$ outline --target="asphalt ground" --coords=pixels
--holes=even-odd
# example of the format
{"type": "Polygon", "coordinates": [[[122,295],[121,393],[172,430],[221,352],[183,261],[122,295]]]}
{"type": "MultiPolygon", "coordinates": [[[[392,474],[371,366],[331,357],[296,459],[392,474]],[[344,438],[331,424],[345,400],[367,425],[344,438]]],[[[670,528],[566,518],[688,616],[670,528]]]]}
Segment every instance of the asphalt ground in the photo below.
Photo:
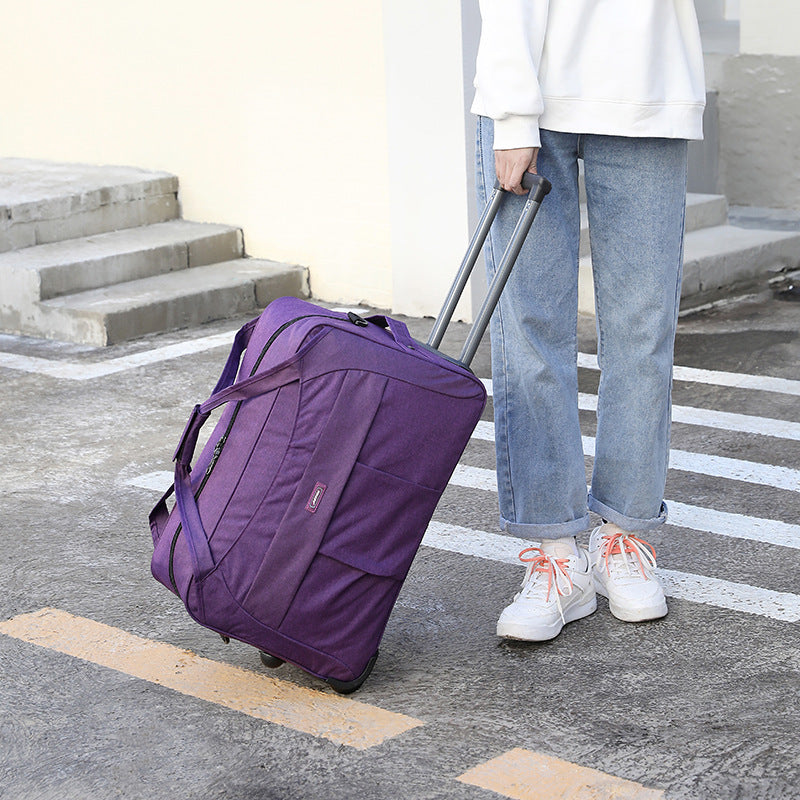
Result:
{"type": "MultiPolygon", "coordinates": [[[[598,611],[545,644],[508,643],[495,638],[495,618],[517,589],[523,569],[512,561],[518,544],[498,532],[490,428],[470,442],[390,619],[373,675],[347,700],[295,667],[264,670],[253,647],[222,639],[191,621],[178,599],[151,578],[147,513],[169,483],[170,458],[192,406],[208,397],[224,362],[237,319],[103,349],[0,336],[2,550],[0,564],[0,797],[9,800],[116,798],[279,800],[286,798],[694,798],[701,800],[800,798],[800,555],[800,303],[767,295],[684,317],[679,326],[676,379],[673,400],[686,421],[673,424],[673,449],[681,453],[666,486],[676,519],[652,536],[668,588],[670,614],[659,622],[632,625],[616,621],[601,598],[598,611]]],[[[581,393],[596,394],[598,374],[587,359],[580,370],[581,393]]],[[[593,322],[581,320],[580,352],[594,353],[593,322]]],[[[486,341],[474,364],[479,377],[490,376],[486,341]]],[[[411,332],[423,339],[432,321],[410,319],[411,332]]],[[[594,436],[593,412],[581,412],[585,437],[594,436]]],[[[456,325],[446,347],[456,351],[465,326],[456,325]]]]}

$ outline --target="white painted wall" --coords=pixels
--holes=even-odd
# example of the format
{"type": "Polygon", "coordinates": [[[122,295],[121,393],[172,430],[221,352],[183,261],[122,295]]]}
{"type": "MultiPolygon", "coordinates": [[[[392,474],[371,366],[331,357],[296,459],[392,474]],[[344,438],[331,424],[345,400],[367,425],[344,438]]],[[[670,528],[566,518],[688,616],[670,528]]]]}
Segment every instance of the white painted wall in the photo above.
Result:
{"type": "MultiPolygon", "coordinates": [[[[462,61],[461,3],[425,0],[383,0],[389,127],[389,186],[391,215],[393,282],[393,305],[396,310],[415,315],[437,314],[465,250],[469,234],[469,214],[464,75],[462,61]]],[[[470,299],[461,306],[460,316],[470,316],[470,299]]]]}
{"type": "Polygon", "coordinates": [[[740,0],[741,27],[740,32],[740,52],[750,54],[788,56],[800,56],[800,4],[794,0],[740,0]]]}

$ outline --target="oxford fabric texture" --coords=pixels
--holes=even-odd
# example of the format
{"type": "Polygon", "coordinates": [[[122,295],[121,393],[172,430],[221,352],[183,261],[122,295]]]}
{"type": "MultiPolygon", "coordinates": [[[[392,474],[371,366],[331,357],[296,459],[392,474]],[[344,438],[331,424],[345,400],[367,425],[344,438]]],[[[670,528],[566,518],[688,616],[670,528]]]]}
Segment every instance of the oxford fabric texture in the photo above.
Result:
{"type": "Polygon", "coordinates": [[[208,401],[195,408],[176,452],[176,506],[169,513],[164,496],[149,518],[154,542],[152,572],[158,580],[182,598],[191,616],[206,627],[254,646],[322,678],[348,682],[358,678],[375,655],[394,602],[439,499],[485,406],[485,387],[469,370],[414,342],[402,322],[377,316],[365,321],[293,298],[280,298],[240,331],[218,384],[208,401]],[[201,426],[217,406],[225,409],[194,467],[190,463],[201,426]]]}

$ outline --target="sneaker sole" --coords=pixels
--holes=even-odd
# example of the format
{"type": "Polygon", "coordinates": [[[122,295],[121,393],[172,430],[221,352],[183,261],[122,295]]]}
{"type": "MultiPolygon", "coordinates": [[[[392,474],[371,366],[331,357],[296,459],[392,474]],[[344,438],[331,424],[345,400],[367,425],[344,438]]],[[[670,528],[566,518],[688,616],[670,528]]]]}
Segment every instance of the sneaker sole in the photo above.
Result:
{"type": "Polygon", "coordinates": [[[655,605],[647,606],[627,607],[614,602],[601,584],[595,580],[595,588],[596,592],[609,600],[609,608],[613,616],[618,619],[625,622],[640,622],[649,621],[665,617],[668,613],[668,608],[665,599],[655,605]]]}
{"type": "Polygon", "coordinates": [[[563,624],[560,618],[550,625],[533,625],[516,622],[497,622],[497,637],[519,641],[547,641],[556,637],[561,631],[564,625],[595,613],[597,606],[595,594],[588,600],[581,604],[570,607],[565,613],[563,624]]]}

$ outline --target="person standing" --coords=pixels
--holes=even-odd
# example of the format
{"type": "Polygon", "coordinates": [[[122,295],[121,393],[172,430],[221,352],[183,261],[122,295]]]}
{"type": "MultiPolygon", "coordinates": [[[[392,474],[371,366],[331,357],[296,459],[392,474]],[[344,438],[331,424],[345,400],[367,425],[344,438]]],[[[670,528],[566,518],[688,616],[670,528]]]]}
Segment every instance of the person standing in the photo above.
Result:
{"type": "Polygon", "coordinates": [[[681,288],[688,140],[701,138],[705,93],[702,50],[693,0],[480,0],[482,22],[472,110],[477,116],[477,189],[484,204],[496,181],[515,196],[503,204],[486,246],[487,272],[492,276],[524,201],[521,181],[525,171],[540,172],[552,185],[491,321],[498,492],[502,530],[539,543],[519,554],[527,567],[521,590],[499,616],[496,633],[501,637],[540,642],[557,636],[565,625],[596,610],[596,591],[608,598],[611,612],[620,619],[634,622],[664,617],[668,609],[655,572],[655,553],[643,535],[667,520],[663,497],[668,465],[673,350],[681,288]],[[578,267],[580,228],[579,164],[583,166],[594,280],[600,378],[594,463],[588,495],[578,411],[577,354],[578,267]],[[590,533],[588,550],[578,545],[576,536],[590,530],[590,511],[604,521],[590,533]]]}

